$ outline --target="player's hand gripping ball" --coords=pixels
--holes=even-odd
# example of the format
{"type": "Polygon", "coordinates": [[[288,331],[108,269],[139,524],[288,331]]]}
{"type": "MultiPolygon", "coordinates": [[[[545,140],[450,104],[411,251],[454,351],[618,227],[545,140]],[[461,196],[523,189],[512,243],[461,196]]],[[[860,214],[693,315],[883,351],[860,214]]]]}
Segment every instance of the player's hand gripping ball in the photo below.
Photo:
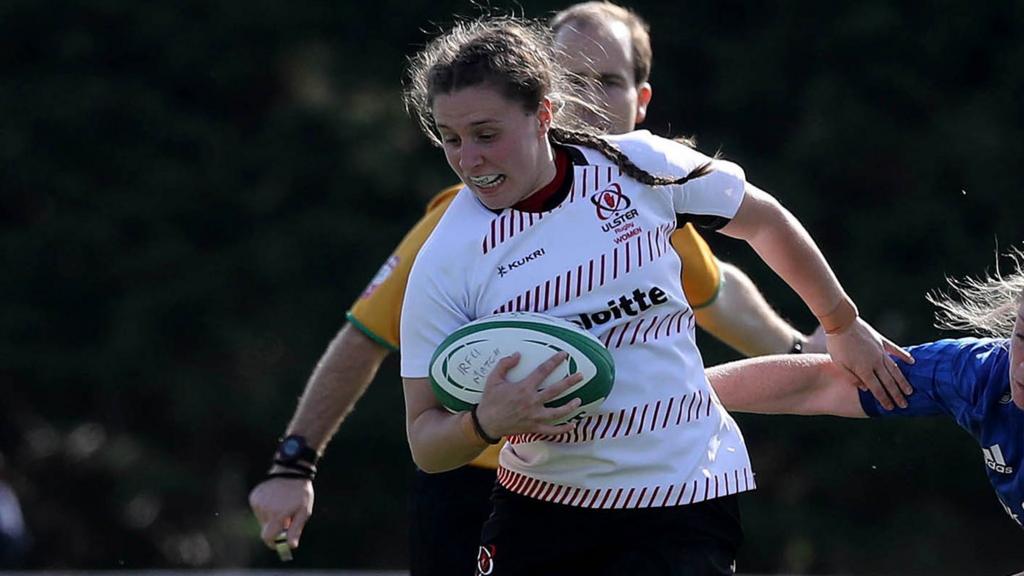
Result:
{"type": "Polygon", "coordinates": [[[431,360],[430,379],[433,391],[442,405],[452,412],[467,411],[479,402],[488,376],[500,359],[516,352],[521,354],[520,361],[506,376],[511,381],[521,380],[554,354],[563,350],[569,357],[541,383],[540,390],[574,373],[580,373],[584,379],[547,404],[550,408],[561,406],[576,398],[581,398],[581,406],[566,417],[551,424],[558,424],[581,419],[595,412],[612,390],[615,374],[613,359],[601,341],[582,328],[570,322],[546,315],[526,312],[512,312],[489,316],[466,324],[447,337],[438,347],[431,360]]]}

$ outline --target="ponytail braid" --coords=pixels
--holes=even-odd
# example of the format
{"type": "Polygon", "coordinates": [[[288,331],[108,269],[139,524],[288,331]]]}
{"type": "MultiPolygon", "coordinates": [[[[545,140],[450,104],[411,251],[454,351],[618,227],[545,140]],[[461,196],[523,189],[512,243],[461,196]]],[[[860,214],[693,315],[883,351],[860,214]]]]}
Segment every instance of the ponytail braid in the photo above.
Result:
{"type": "Polygon", "coordinates": [[[662,176],[656,176],[639,167],[625,154],[619,149],[607,141],[593,134],[561,128],[551,127],[550,132],[551,138],[561,143],[577,145],[595,149],[610,160],[628,176],[643,184],[650,186],[679,185],[708,174],[712,171],[711,161],[703,163],[684,176],[675,179],[662,176]]]}

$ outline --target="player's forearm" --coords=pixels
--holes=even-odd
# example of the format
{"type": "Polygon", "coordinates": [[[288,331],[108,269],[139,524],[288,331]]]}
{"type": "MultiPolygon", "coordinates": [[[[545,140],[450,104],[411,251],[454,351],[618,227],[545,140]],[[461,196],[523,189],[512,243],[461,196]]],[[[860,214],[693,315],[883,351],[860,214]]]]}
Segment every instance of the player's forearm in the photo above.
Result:
{"type": "Polygon", "coordinates": [[[724,233],[746,240],[760,256],[802,299],[817,318],[827,317],[842,302],[848,298],[838,280],[816,245],[800,222],[771,196],[749,183],[747,193],[738,213],[731,223],[723,229],[724,233]]]}
{"type": "Polygon", "coordinates": [[[721,341],[747,356],[788,353],[792,350],[796,339],[803,341],[804,336],[779,316],[770,306],[747,275],[734,266],[719,261],[722,277],[722,283],[718,296],[709,306],[695,310],[697,324],[721,341]]]}
{"type": "Polygon", "coordinates": [[[440,472],[456,468],[466,464],[479,455],[488,445],[477,432],[469,412],[452,413],[440,407],[433,395],[427,378],[405,378],[404,383],[407,417],[407,430],[408,440],[413,459],[419,468],[427,472],[440,472]]]}
{"type": "Polygon", "coordinates": [[[295,413],[288,427],[287,433],[303,435],[311,447],[321,453],[347,414],[351,411],[374,377],[381,363],[388,353],[388,349],[376,343],[350,324],[346,324],[330,344],[314,370],[300,399],[295,413]]]}
{"type": "Polygon", "coordinates": [[[419,468],[429,473],[436,473],[454,469],[467,464],[479,455],[489,445],[475,434],[469,412],[452,414],[440,409],[433,409],[421,415],[408,429],[410,447],[414,461],[419,468]]]}
{"type": "Polygon", "coordinates": [[[855,418],[866,417],[860,404],[855,378],[842,369],[834,365],[827,355],[811,355],[769,356],[724,364],[707,369],[709,381],[725,407],[730,411],[769,414],[831,415],[855,418]]]}

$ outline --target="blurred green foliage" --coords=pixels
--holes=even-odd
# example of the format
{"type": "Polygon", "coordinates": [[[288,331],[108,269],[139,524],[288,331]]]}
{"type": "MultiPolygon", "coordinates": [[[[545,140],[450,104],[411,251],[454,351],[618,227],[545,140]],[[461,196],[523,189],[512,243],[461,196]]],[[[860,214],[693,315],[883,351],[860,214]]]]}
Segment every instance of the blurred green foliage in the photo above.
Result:
{"type": "MultiPolygon", "coordinates": [[[[272,554],[262,549],[245,500],[260,476],[310,371],[353,300],[435,191],[453,180],[440,153],[430,148],[403,113],[399,96],[403,60],[455,14],[474,16],[481,9],[465,1],[362,2],[7,0],[0,5],[0,265],[0,442],[5,476],[19,492],[36,542],[30,567],[83,568],[271,565],[272,554]]],[[[742,163],[751,181],[773,192],[809,227],[869,322],[904,344],[938,338],[922,295],[949,275],[977,274],[993,266],[995,249],[1024,241],[1024,195],[1014,173],[1024,155],[1024,6],[1017,2],[740,1],[647,2],[632,5],[653,23],[655,96],[646,127],[665,135],[696,135],[702,148],[742,163]]],[[[742,571],[866,574],[1007,573],[1024,562],[1019,533],[988,489],[978,448],[949,421],[871,422],[741,416],[761,488],[744,499],[748,540],[740,565],[742,571]]],[[[405,566],[407,488],[411,465],[404,437],[400,384],[393,357],[329,449],[318,483],[317,506],[296,565],[321,568],[405,566]]],[[[750,272],[783,314],[808,331],[812,317],[746,247],[715,238],[716,253],[750,272]]],[[[495,10],[544,17],[562,4],[526,1],[495,10]]],[[[708,364],[736,355],[701,335],[708,364]]]]}

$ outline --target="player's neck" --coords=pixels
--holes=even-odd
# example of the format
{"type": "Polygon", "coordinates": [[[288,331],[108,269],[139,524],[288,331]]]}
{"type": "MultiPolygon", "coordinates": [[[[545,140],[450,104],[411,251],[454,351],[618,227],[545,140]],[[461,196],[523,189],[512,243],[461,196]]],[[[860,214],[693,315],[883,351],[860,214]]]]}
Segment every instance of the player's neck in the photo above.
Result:
{"type": "Polygon", "coordinates": [[[513,206],[514,209],[525,212],[541,212],[553,209],[568,195],[572,185],[571,171],[572,165],[568,152],[560,146],[554,146],[554,160],[556,171],[553,179],[547,184],[513,206]]]}

